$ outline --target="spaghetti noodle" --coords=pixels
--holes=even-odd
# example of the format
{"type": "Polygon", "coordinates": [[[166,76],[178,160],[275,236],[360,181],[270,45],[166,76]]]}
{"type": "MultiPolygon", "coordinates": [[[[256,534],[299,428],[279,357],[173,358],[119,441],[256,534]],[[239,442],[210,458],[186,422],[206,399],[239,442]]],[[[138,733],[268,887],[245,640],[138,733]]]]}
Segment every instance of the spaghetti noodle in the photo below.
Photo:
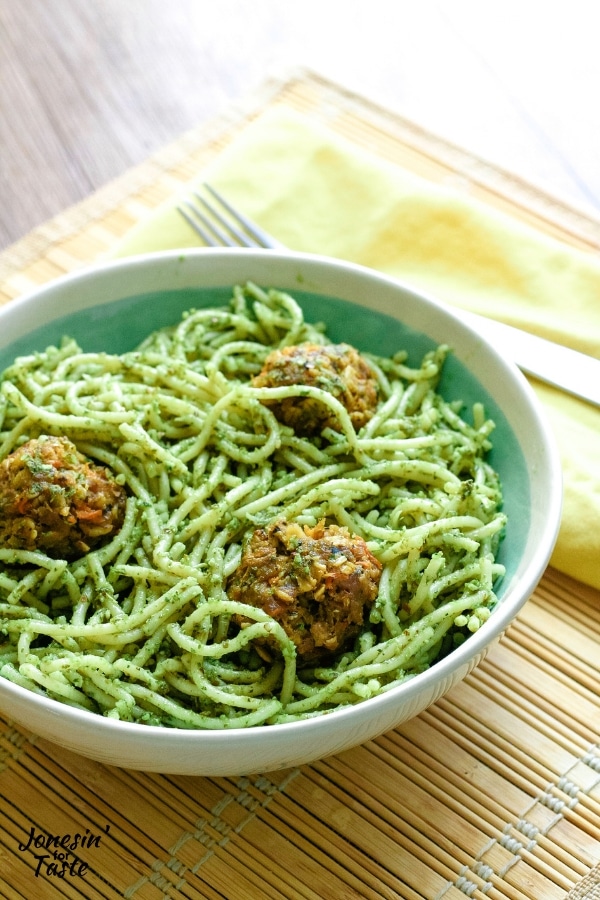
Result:
{"type": "Polygon", "coordinates": [[[270,351],[304,343],[330,345],[323,327],[306,323],[299,305],[290,295],[250,284],[235,288],[228,307],[192,310],[177,325],[152,333],[136,350],[120,355],[85,352],[72,340],[17,360],[2,374],[0,460],[40,435],[66,436],[90,461],[108,468],[127,494],[122,526],[108,541],[71,561],[36,550],[0,547],[0,675],[24,687],[70,705],[124,721],[191,729],[244,727],[285,722],[316,715],[375,696],[424,671],[486,621],[496,601],[494,585],[504,569],[495,559],[505,524],[499,478],[486,459],[494,425],[475,403],[470,423],[435,390],[449,349],[441,346],[426,354],[418,368],[408,367],[404,351],[391,358],[363,354],[377,382],[378,408],[357,432],[342,402],[318,385],[255,386],[253,381],[270,351]],[[281,520],[312,528],[327,521],[362,539],[382,568],[377,596],[352,644],[326,663],[304,666],[286,629],[263,609],[227,596],[226,585],[240,563],[247,534],[281,520]],[[298,395],[328,407],[327,426],[321,435],[305,437],[277,419],[271,405],[298,395]]]}

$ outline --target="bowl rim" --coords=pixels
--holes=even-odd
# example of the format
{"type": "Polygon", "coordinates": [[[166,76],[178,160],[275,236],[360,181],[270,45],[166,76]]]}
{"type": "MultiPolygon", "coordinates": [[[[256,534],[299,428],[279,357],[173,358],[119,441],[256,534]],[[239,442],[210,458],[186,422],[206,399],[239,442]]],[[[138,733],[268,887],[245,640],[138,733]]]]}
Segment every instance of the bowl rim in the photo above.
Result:
{"type": "Polygon", "coordinates": [[[121,272],[125,273],[200,260],[209,268],[211,260],[244,259],[252,266],[259,258],[283,266],[298,263],[332,273],[361,278],[409,294],[455,323],[459,331],[474,336],[493,358],[526,404],[544,448],[542,464],[546,466],[549,482],[556,488],[550,494],[544,530],[538,537],[535,553],[529,561],[525,576],[474,635],[424,672],[376,696],[314,717],[271,725],[214,729],[175,728],[163,725],[144,726],[140,723],[118,720],[66,704],[47,696],[33,692],[7,679],[0,678],[0,697],[6,693],[31,704],[48,715],[66,717],[70,723],[101,730],[110,735],[125,737],[151,734],[159,746],[173,741],[219,743],[223,738],[241,740],[243,744],[261,741],[264,734],[293,735],[299,730],[317,732],[351,717],[353,722],[372,715],[394,703],[406,703],[423,690],[447,679],[457,670],[470,671],[491,644],[501,636],[537,586],[549,561],[559,533],[562,503],[562,467],[556,441],[539,400],[530,384],[518,368],[460,317],[460,312],[404,280],[360,264],[318,254],[287,250],[254,250],[218,247],[160,251],[100,261],[60,276],[27,292],[0,308],[0,324],[18,318],[23,310],[35,303],[52,306],[54,295],[68,286],[121,272]]]}

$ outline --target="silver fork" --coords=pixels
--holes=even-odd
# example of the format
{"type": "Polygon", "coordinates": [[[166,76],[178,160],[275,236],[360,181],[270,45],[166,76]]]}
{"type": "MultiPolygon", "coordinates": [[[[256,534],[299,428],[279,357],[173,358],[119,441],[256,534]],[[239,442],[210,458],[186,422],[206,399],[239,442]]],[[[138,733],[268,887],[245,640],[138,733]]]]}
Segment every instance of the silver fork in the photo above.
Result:
{"type": "MultiPolygon", "coordinates": [[[[512,326],[462,310],[453,310],[480,335],[487,339],[502,355],[511,360],[524,372],[596,406],[600,406],[600,360],[512,326]]],[[[204,189],[211,197],[210,201],[198,191],[176,208],[207,245],[243,248],[286,249],[281,243],[236,209],[216,190],[208,184],[203,184],[204,189]]]]}
{"type": "Polygon", "coordinates": [[[273,249],[283,249],[283,245],[254,222],[239,212],[215,189],[205,182],[203,186],[215,202],[210,202],[198,191],[193,191],[193,198],[186,199],[183,205],[178,206],[179,211],[208,246],[222,246],[273,249]]]}

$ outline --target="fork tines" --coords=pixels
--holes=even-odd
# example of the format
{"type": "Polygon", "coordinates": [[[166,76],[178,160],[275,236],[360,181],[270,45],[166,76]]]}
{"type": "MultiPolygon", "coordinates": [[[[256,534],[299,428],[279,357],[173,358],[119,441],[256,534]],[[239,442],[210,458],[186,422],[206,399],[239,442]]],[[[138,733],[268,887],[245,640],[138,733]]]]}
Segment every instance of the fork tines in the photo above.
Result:
{"type": "Polygon", "coordinates": [[[186,200],[177,209],[208,246],[221,246],[255,248],[275,248],[281,245],[247,217],[238,211],[213,187],[205,183],[202,188],[212,196],[210,201],[198,191],[193,191],[193,197],[186,200]]]}

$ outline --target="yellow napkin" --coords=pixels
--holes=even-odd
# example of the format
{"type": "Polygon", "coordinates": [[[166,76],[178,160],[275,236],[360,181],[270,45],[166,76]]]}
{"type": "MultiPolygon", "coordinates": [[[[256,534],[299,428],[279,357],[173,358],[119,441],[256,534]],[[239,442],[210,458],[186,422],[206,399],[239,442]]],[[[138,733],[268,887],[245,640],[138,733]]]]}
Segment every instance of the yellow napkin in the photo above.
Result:
{"type": "MultiPolygon", "coordinates": [[[[499,319],[600,357],[600,259],[569,247],[453,189],[431,183],[375,156],[284,107],[270,110],[245,129],[210,168],[198,174],[198,183],[208,180],[289,248],[334,256],[378,269],[452,304],[499,319]]],[[[600,411],[551,388],[534,383],[557,438],[565,476],[563,521],[551,564],[576,578],[600,589],[600,411]]],[[[197,237],[176,211],[177,196],[131,230],[112,255],[119,256],[163,249],[199,246],[197,237]]]]}

